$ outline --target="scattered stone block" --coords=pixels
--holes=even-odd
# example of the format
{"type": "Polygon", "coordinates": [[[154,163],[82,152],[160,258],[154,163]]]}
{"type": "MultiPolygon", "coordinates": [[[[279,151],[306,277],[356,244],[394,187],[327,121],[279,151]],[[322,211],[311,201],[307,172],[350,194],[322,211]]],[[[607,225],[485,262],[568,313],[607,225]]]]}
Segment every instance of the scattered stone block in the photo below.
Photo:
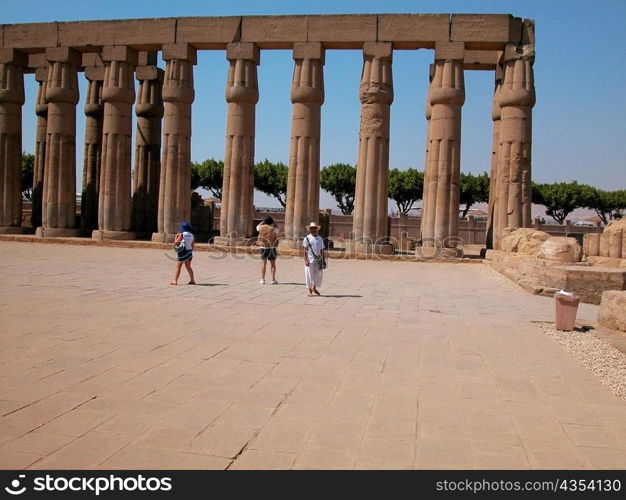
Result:
{"type": "Polygon", "coordinates": [[[626,291],[605,291],[602,295],[598,317],[599,324],[609,328],[626,332],[626,291]]]}

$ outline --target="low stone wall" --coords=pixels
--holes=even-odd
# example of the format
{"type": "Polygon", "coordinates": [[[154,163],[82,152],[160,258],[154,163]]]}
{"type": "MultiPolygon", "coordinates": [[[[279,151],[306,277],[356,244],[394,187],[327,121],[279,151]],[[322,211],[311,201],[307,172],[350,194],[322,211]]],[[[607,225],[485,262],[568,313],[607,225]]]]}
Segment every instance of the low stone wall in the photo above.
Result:
{"type": "Polygon", "coordinates": [[[605,327],[626,332],[626,291],[605,291],[602,296],[598,318],[598,322],[605,327]]]}
{"type": "Polygon", "coordinates": [[[520,255],[513,253],[493,250],[489,250],[486,255],[486,262],[499,272],[506,276],[531,293],[550,296],[560,289],[576,293],[584,303],[600,304],[602,293],[608,290],[621,291],[626,289],[626,269],[591,266],[587,263],[564,265],[557,264],[530,256],[520,255]]]}

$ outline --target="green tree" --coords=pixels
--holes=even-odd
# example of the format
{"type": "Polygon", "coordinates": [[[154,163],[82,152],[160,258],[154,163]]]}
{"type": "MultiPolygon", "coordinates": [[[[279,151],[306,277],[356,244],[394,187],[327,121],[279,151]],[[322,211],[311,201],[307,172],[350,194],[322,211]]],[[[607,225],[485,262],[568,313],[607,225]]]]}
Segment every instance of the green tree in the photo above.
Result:
{"type": "Polygon", "coordinates": [[[465,208],[463,209],[462,218],[466,217],[472,205],[476,203],[484,202],[488,202],[489,196],[489,189],[490,179],[488,174],[485,172],[479,175],[474,175],[470,173],[460,173],[460,203],[465,205],[465,208]]]}
{"type": "Polygon", "coordinates": [[[579,184],[575,181],[569,183],[533,184],[532,191],[532,202],[546,206],[546,215],[553,217],[561,225],[568,215],[575,209],[587,206],[589,198],[589,186],[579,184]]]}
{"type": "Polygon", "coordinates": [[[606,191],[591,187],[589,187],[588,198],[585,207],[594,210],[600,218],[604,224],[608,224],[613,214],[617,214],[621,215],[623,210],[626,208],[626,190],[606,191]]]}
{"type": "Polygon", "coordinates": [[[209,191],[215,197],[221,200],[222,196],[223,177],[224,165],[223,161],[211,158],[199,163],[191,162],[191,188],[194,189],[201,187],[209,191]]]}
{"type": "Polygon", "coordinates": [[[348,215],[352,213],[354,209],[354,202],[356,182],[356,167],[349,164],[338,163],[324,167],[320,173],[320,186],[332,196],[336,201],[343,214],[348,215]]]}
{"type": "Polygon", "coordinates": [[[288,167],[281,162],[273,163],[266,159],[262,162],[255,164],[254,179],[255,188],[264,193],[277,199],[283,208],[286,206],[287,181],[288,177],[288,167]]]}
{"type": "Polygon", "coordinates": [[[407,214],[416,202],[422,198],[423,194],[423,183],[424,177],[424,173],[412,168],[405,170],[392,169],[389,174],[389,198],[395,201],[400,213],[407,214]]]}
{"type": "Polygon", "coordinates": [[[35,155],[23,152],[21,158],[21,166],[22,188],[22,196],[31,202],[32,196],[33,178],[35,155]]]}

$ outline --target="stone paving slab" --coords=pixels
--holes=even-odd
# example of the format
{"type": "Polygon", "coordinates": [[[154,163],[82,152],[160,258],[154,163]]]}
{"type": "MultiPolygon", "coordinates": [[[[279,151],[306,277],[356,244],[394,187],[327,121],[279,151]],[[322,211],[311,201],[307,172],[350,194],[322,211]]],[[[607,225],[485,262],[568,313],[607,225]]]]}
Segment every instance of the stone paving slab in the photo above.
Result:
{"type": "MultiPolygon", "coordinates": [[[[323,297],[307,298],[300,259],[281,258],[278,262],[278,285],[259,285],[259,262],[253,256],[198,253],[193,262],[198,286],[187,286],[184,270],[178,287],[168,286],[174,266],[162,249],[38,244],[0,240],[0,468],[49,468],[350,469],[459,469],[626,468],[626,405],[544,334],[535,322],[553,320],[553,300],[514,289],[481,265],[462,266],[438,263],[332,260],[324,276],[323,297]]],[[[598,306],[581,304],[579,321],[595,324],[598,306]]]]}

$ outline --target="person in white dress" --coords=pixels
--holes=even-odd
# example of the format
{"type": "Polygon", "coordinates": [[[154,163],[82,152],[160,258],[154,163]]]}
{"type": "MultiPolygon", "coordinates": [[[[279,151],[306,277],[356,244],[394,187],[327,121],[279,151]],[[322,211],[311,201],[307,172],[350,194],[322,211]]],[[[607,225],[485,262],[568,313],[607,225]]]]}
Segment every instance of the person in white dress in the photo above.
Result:
{"type": "Polygon", "coordinates": [[[323,272],[321,262],[324,258],[324,244],[323,239],[318,233],[320,227],[315,222],[311,222],[306,228],[310,234],[304,237],[302,246],[304,250],[304,268],[306,286],[309,291],[309,296],[320,295],[318,288],[322,286],[323,272]]]}

